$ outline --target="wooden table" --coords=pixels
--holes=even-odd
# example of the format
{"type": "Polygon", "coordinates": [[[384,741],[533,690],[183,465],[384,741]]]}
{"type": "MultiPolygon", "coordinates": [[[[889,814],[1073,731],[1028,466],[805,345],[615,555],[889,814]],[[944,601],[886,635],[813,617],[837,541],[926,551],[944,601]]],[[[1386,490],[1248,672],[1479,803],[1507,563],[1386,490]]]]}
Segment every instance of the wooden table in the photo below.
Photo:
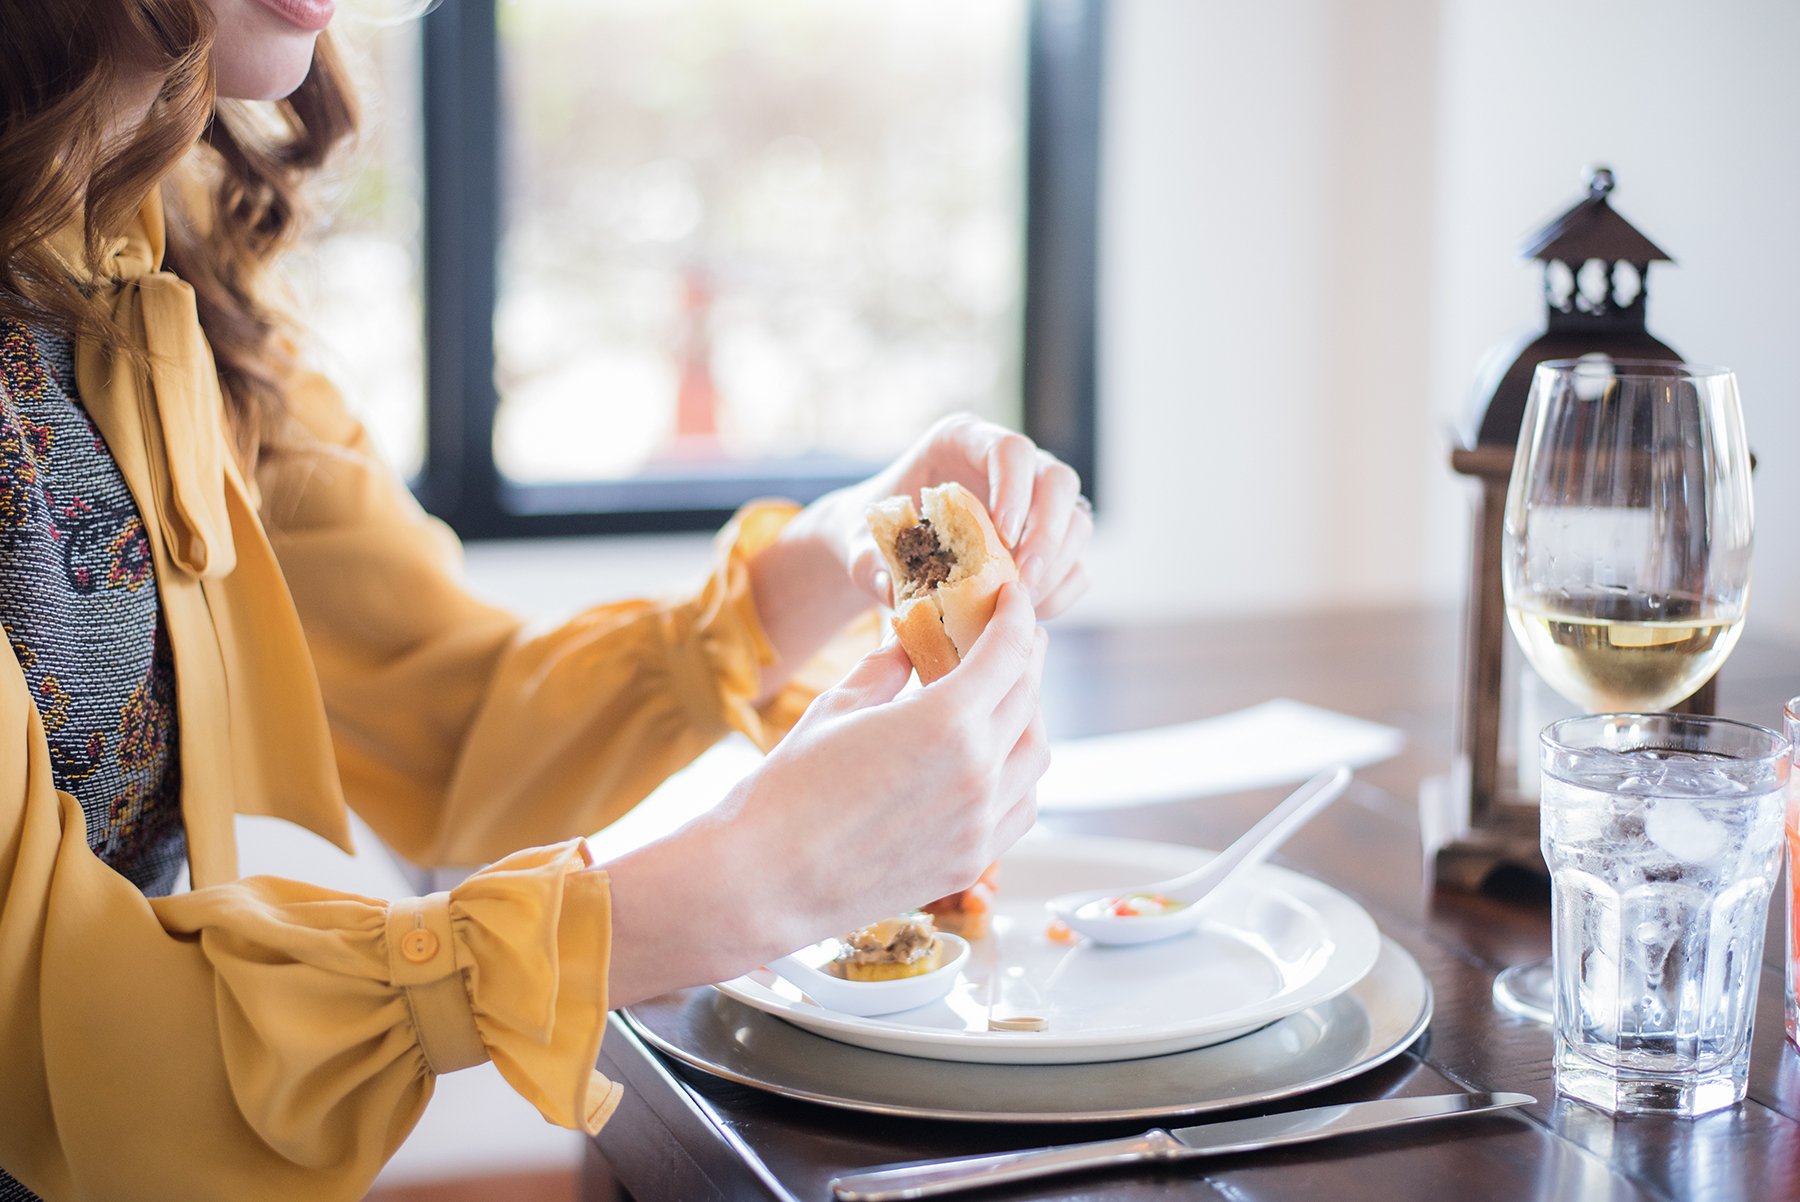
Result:
{"type": "MultiPolygon", "coordinates": [[[[1401,756],[1361,772],[1349,795],[1292,840],[1276,858],[1345,890],[1420,961],[1436,992],[1436,1010],[1427,1034],[1396,1060],[1359,1078],[1269,1109],[1464,1089],[1524,1091],[1540,1100],[1521,1111],[1185,1166],[1072,1177],[969,1195],[986,1200],[1216,1197],[1230,1202],[1579,1199],[1800,1199],[1800,1058],[1783,1041],[1782,921],[1773,913],[1759,1002],[1749,1101],[1699,1120],[1614,1119],[1553,1096],[1549,1030],[1496,1013],[1489,992],[1498,968],[1549,953],[1548,900],[1540,888],[1501,897],[1433,890],[1420,850],[1415,800],[1422,780],[1448,767],[1457,672],[1457,619],[1449,613],[1382,611],[1054,633],[1044,706],[1052,734],[1098,733],[1209,716],[1273,697],[1289,697],[1399,727],[1409,740],[1401,756]]],[[[833,1175],[883,1162],[977,1153],[1125,1134],[1145,1124],[1030,1127],[894,1119],[833,1110],[732,1086],[672,1063],[647,1049],[614,1017],[599,1066],[627,1089],[621,1109],[590,1147],[583,1196],[588,1199],[772,1199],[823,1202],[833,1175]]],[[[1046,821],[1051,828],[1218,846],[1242,830],[1280,794],[1262,793],[1046,821]]],[[[1723,712],[1777,725],[1783,699],[1800,691],[1800,653],[1749,640],[1740,647],[1721,679],[1723,712]]]]}

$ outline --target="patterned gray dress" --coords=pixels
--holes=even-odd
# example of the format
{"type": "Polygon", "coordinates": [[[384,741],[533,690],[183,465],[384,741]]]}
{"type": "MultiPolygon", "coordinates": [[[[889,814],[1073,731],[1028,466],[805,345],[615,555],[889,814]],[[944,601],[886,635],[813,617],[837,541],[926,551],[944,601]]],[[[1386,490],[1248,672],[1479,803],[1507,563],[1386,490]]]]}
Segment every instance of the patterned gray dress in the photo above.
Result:
{"type": "MultiPolygon", "coordinates": [[[[54,784],[83,806],[88,844],[96,856],[152,897],[172,891],[187,853],[180,809],[174,672],[142,517],[106,445],[76,396],[72,345],[68,339],[0,321],[0,625],[32,693],[49,739],[54,784]]],[[[35,1196],[0,1169],[0,1202],[36,1202],[35,1196]]]]}

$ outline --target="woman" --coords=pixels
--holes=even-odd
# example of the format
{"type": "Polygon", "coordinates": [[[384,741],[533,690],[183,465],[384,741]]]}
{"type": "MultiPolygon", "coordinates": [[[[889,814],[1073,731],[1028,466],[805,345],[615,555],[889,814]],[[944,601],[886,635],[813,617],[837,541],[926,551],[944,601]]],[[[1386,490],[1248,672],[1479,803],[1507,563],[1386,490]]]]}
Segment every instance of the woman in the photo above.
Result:
{"type": "Polygon", "coordinates": [[[964,886],[1028,827],[1046,750],[1035,702],[1045,643],[1032,613],[1055,614],[1084,588],[1079,557],[1091,528],[1073,473],[1016,435],[970,419],[943,423],[879,477],[808,506],[751,505],[722,533],[716,571],[694,599],[600,606],[543,635],[466,595],[454,576],[454,545],[382,467],[329,384],[299,368],[257,286],[265,265],[294,234],[297,184],[355,124],[324,30],[329,0],[15,0],[0,39],[0,610],[9,649],[0,656],[0,1126],[0,1199],[356,1199],[419,1116],[438,1074],[488,1059],[553,1122],[595,1131],[617,1103],[617,1089],[592,1072],[606,1010],[678,986],[726,978],[799,945],[964,886]],[[899,696],[909,665],[894,646],[872,653],[815,701],[794,672],[886,588],[860,518],[868,500],[956,477],[987,498],[1024,571],[962,666],[930,689],[899,696]],[[346,845],[346,803],[404,855],[423,864],[496,863],[448,893],[388,903],[236,872],[231,813],[279,814],[346,845]],[[590,866],[579,833],[605,825],[729,728],[773,750],[709,816],[617,862],[590,866]],[[214,99],[285,100],[260,114],[214,99]],[[930,839],[893,839],[896,815],[930,839]],[[184,860],[194,888],[170,893],[184,860]]]}

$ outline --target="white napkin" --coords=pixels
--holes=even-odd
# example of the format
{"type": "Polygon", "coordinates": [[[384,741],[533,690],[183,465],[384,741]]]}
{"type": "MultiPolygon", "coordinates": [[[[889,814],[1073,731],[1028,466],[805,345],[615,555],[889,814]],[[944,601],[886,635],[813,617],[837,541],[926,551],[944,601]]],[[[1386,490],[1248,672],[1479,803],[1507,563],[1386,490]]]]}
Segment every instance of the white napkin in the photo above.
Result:
{"type": "Polygon", "coordinates": [[[1365,766],[1396,755],[1405,741],[1399,730],[1287,699],[1276,699],[1225,715],[1165,727],[1058,741],[1053,746],[1053,761],[1037,792],[1040,813],[1094,810],[1175,801],[1297,782],[1333,765],[1365,766]]]}

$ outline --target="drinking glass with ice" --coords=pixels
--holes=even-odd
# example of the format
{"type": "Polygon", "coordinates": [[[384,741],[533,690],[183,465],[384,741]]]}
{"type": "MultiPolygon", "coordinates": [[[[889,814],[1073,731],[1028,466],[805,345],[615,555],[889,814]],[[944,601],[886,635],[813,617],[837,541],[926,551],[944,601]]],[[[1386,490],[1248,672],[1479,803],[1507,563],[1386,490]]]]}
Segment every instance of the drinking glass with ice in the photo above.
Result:
{"type": "Polygon", "coordinates": [[[1611,1112],[1697,1115],[1734,1104],[1744,1096],[1767,909],[1778,871],[1790,753],[1788,739],[1762,727],[1720,718],[1671,714],[1614,714],[1565,719],[1546,728],[1541,738],[1543,850],[1552,875],[1557,1092],[1611,1112]]]}
{"type": "MultiPolygon", "coordinates": [[[[1800,776],[1790,778],[1790,793],[1786,816],[1787,878],[1786,903],[1787,946],[1785,960],[1785,1029],[1788,1042],[1800,1048],[1800,881],[1795,878],[1800,866],[1800,776]]],[[[1800,696],[1788,701],[1784,709],[1784,728],[1791,745],[1800,739],[1800,696]]],[[[1794,755],[1800,759],[1800,749],[1794,755]]]]}

